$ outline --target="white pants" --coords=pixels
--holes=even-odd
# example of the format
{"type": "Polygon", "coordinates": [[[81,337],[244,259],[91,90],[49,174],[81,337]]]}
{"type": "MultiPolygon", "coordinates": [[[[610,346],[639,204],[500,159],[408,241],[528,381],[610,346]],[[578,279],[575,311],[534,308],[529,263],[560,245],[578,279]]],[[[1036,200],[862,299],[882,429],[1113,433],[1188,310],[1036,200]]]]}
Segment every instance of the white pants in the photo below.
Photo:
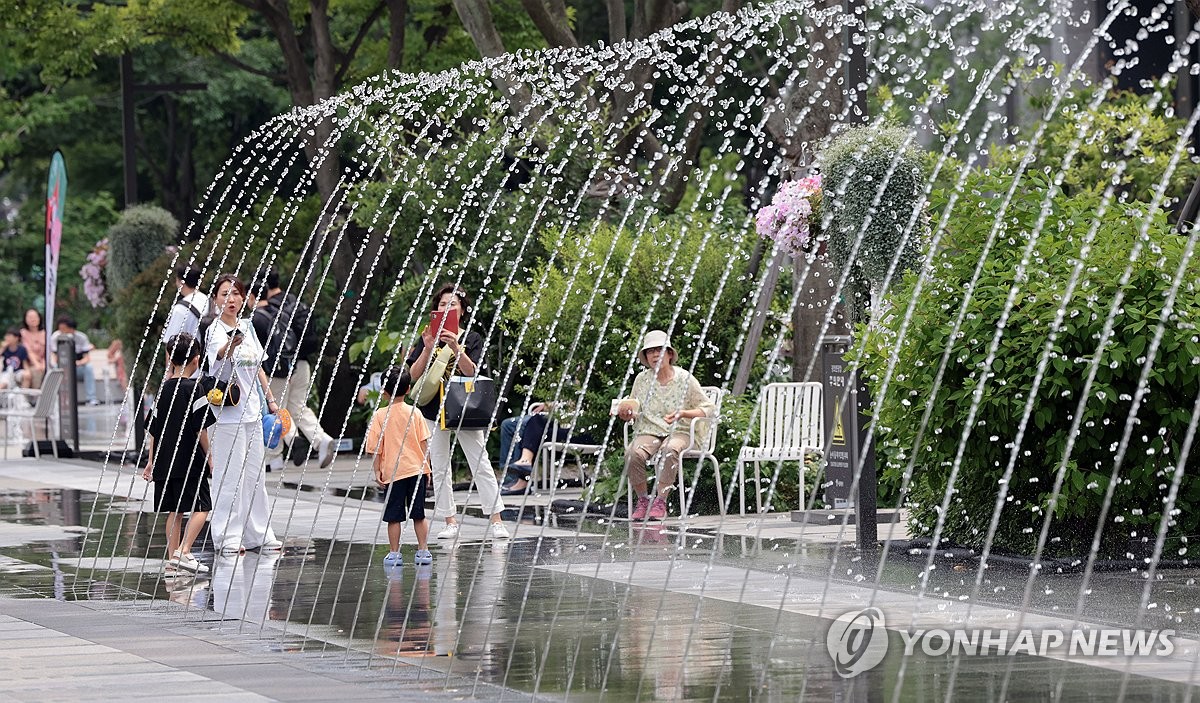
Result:
{"type": "Polygon", "coordinates": [[[505,509],[496,476],[486,452],[486,434],[484,430],[441,430],[437,422],[426,419],[431,435],[428,445],[432,469],[435,500],[434,520],[456,515],[450,460],[451,452],[451,434],[455,436],[467,459],[485,516],[489,516],[505,509]]]}
{"type": "Polygon", "coordinates": [[[320,425],[316,413],[307,406],[311,384],[311,367],[307,361],[297,361],[289,378],[270,377],[269,382],[272,393],[280,407],[288,411],[293,421],[290,434],[273,449],[266,449],[266,457],[268,461],[281,457],[284,447],[284,442],[291,444],[299,431],[304,434],[311,446],[315,447],[331,438],[320,425]]]}
{"type": "Polygon", "coordinates": [[[210,529],[216,549],[241,546],[251,550],[276,539],[269,522],[271,508],[265,486],[264,455],[261,421],[246,423],[220,423],[210,426],[209,435],[213,461],[212,490],[213,496],[210,529]]]}

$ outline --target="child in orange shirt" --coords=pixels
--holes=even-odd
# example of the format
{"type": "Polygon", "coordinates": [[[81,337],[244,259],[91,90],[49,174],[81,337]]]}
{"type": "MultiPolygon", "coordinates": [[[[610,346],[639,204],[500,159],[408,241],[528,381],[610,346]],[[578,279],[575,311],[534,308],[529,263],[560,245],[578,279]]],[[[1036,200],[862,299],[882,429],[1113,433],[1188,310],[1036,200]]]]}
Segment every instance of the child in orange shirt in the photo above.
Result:
{"type": "Polygon", "coordinates": [[[403,400],[411,385],[411,378],[407,370],[400,366],[391,366],[381,375],[381,396],[386,405],[376,410],[372,417],[367,435],[365,451],[373,455],[377,485],[388,488],[383,520],[388,523],[389,552],[383,561],[385,566],[396,566],[403,563],[399,545],[403,524],[406,519],[412,519],[418,547],[413,559],[416,565],[432,564],[432,556],[426,545],[429,528],[424,507],[427,477],[430,472],[428,453],[429,429],[423,418],[403,400]]]}

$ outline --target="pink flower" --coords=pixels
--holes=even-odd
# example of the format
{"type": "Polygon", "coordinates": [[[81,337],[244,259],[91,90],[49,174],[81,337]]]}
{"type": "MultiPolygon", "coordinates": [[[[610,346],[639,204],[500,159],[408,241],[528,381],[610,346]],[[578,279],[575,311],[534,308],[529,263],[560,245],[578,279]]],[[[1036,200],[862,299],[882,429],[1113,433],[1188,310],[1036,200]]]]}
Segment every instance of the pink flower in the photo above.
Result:
{"type": "Polygon", "coordinates": [[[105,307],[107,303],[107,293],[104,274],[107,264],[108,241],[106,237],[98,242],[86,258],[87,262],[79,270],[84,283],[84,292],[90,303],[95,308],[105,307]]]}
{"type": "Polygon", "coordinates": [[[811,221],[817,200],[820,196],[821,179],[819,175],[812,175],[796,181],[782,183],[772,199],[771,203],[761,208],[756,215],[756,229],[760,236],[775,241],[793,254],[802,251],[808,245],[812,232],[811,221]]]}

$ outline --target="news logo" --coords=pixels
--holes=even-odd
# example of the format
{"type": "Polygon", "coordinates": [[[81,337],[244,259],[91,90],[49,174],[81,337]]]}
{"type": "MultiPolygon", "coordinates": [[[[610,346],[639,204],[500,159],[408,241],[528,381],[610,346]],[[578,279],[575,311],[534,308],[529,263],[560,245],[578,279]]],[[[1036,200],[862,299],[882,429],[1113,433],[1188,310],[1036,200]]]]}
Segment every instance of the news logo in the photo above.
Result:
{"type": "Polygon", "coordinates": [[[871,607],[846,613],[838,617],[828,631],[827,648],[833,661],[836,673],[843,678],[851,678],[878,665],[886,654],[888,646],[888,639],[883,612],[879,608],[871,607]]]}

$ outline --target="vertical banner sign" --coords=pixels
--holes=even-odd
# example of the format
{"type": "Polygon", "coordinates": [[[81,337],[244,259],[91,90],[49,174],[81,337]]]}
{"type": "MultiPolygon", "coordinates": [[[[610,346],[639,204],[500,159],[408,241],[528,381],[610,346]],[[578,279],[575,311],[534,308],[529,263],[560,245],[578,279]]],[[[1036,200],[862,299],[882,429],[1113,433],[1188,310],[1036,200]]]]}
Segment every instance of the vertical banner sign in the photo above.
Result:
{"type": "Polygon", "coordinates": [[[50,339],[54,326],[58,261],[62,235],[63,215],[67,186],[65,164],[61,153],[56,151],[52,158],[48,181],[46,214],[45,263],[45,313],[44,317],[46,337],[46,363],[48,367],[52,348],[50,339]]]}

